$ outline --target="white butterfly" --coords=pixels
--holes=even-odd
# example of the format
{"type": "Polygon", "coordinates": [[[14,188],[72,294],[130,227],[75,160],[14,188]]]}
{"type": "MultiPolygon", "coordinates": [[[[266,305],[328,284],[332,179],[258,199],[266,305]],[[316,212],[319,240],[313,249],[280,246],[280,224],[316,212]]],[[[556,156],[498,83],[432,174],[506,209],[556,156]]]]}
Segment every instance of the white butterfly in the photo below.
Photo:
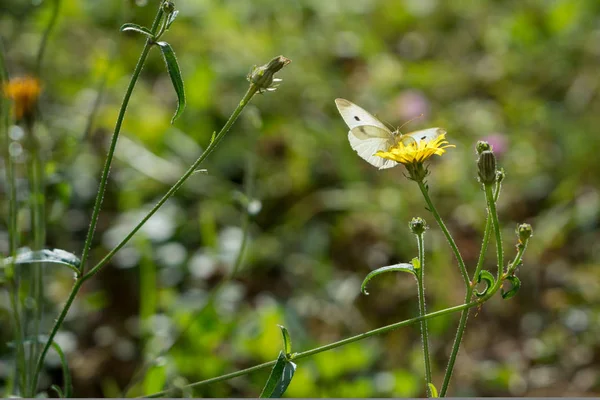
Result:
{"type": "Polygon", "coordinates": [[[401,141],[406,144],[413,141],[424,141],[428,142],[434,140],[446,132],[440,128],[431,128],[417,131],[405,134],[401,134],[398,130],[392,131],[376,118],[368,112],[350,101],[344,99],[338,98],[335,102],[339,112],[350,129],[348,133],[348,138],[351,146],[358,154],[362,158],[374,166],[380,169],[390,168],[396,166],[397,162],[379,157],[374,155],[377,151],[386,151],[392,146],[401,141]]]}

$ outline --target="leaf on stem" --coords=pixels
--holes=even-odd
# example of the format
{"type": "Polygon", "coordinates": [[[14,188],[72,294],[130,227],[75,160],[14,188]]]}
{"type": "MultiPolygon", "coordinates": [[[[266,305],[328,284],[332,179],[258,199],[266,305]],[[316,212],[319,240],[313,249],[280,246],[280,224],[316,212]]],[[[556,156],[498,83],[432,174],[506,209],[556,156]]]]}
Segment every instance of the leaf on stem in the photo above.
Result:
{"type": "Polygon", "coordinates": [[[153,34],[149,29],[136,24],[130,23],[125,23],[120,29],[121,32],[131,31],[143,34],[149,38],[154,38],[153,34]]]}
{"type": "Polygon", "coordinates": [[[415,268],[412,264],[406,263],[401,263],[393,265],[390,266],[382,267],[373,271],[366,276],[362,283],[361,288],[361,292],[366,295],[369,293],[366,291],[366,287],[369,281],[376,276],[384,273],[391,272],[408,272],[416,276],[415,268]]]}
{"type": "Polygon", "coordinates": [[[482,279],[484,282],[485,280],[486,286],[483,292],[480,292],[476,290],[475,293],[477,297],[481,297],[485,296],[491,287],[493,287],[495,280],[493,276],[490,272],[486,270],[481,270],[477,278],[477,283],[481,283],[482,279]]]}
{"type": "Polygon", "coordinates": [[[65,265],[71,268],[77,273],[79,273],[80,259],[73,254],[61,249],[46,249],[33,251],[28,248],[22,248],[14,258],[10,257],[0,260],[0,267],[4,267],[13,264],[47,263],[55,263],[65,265]]]}
{"type": "Polygon", "coordinates": [[[261,394],[260,393],[260,398],[279,398],[284,394],[292,379],[296,369],[296,364],[287,360],[283,352],[280,352],[277,361],[272,370],[268,380],[265,385],[261,394]]]}
{"type": "Polygon", "coordinates": [[[504,300],[509,299],[513,297],[519,290],[521,286],[521,282],[519,278],[513,275],[506,277],[506,280],[510,282],[512,286],[511,289],[505,292],[504,289],[501,289],[501,295],[504,300]]]}
{"type": "Polygon", "coordinates": [[[185,108],[186,103],[185,96],[184,86],[176,56],[171,46],[166,42],[162,41],[156,43],[160,48],[167,67],[167,69],[178,98],[178,103],[176,111],[171,121],[171,125],[179,117],[185,108]]]}
{"type": "Polygon", "coordinates": [[[278,325],[281,330],[282,335],[284,344],[284,348],[285,354],[287,359],[289,359],[292,353],[292,344],[291,337],[288,331],[284,326],[280,325],[278,325]]]}

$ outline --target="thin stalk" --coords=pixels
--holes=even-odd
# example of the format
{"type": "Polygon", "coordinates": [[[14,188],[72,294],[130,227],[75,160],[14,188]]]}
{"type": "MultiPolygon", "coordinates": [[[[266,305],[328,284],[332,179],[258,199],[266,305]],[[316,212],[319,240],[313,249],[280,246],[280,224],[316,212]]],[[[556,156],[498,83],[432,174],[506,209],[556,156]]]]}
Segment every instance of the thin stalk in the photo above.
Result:
{"type": "Polygon", "coordinates": [[[220,132],[210,144],[200,157],[176,183],[169,190],[157,204],[124,239],[95,266],[85,274],[79,276],[73,287],[65,305],[51,330],[49,338],[44,348],[38,361],[36,372],[36,379],[37,379],[43,365],[43,361],[52,342],[55,336],[63,322],[75,298],[83,283],[97,273],[105,266],[115,253],[123,247],[145,223],[185,182],[196,170],[198,167],[217,146],[231,127],[243,109],[257,91],[258,87],[252,84],[242,100],[220,132]]]}
{"type": "Polygon", "coordinates": [[[173,186],[169,190],[149,212],[126,236],[120,243],[116,246],[99,262],[85,275],[94,276],[101,268],[107,264],[118,251],[126,245],[129,241],[139,230],[160,208],[185,182],[196,171],[200,165],[217,146],[229,130],[245,107],[258,90],[258,87],[252,84],[246,93],[244,97],[232,114],[224,126],[202,154],[173,186]]]}
{"type": "Polygon", "coordinates": [[[50,19],[50,20],[42,37],[36,59],[35,75],[40,78],[43,60],[47,46],[48,41],[52,31],[56,24],[58,18],[61,2],[61,0],[54,0],[54,5],[50,19]]]}
{"type": "MultiPolygon", "coordinates": [[[[452,376],[453,370],[460,347],[466,326],[470,309],[462,310],[456,335],[454,341],[451,353],[445,373],[442,386],[440,392],[440,397],[444,397],[448,389],[450,380],[452,376]]],[[[471,298],[476,285],[476,281],[483,266],[484,259],[487,252],[491,231],[492,224],[488,209],[488,214],[486,217],[486,222],[483,240],[476,268],[472,280],[471,285],[467,288],[464,301],[468,302],[471,298]]],[[[494,203],[497,202],[500,191],[500,182],[498,182],[496,186],[496,190],[494,194],[494,203]]]]}
{"type": "MultiPolygon", "coordinates": [[[[143,68],[145,61],[154,42],[149,37],[146,42],[133,73],[130,82],[123,100],[107,156],[102,174],[97,196],[95,202],[89,229],[87,234],[81,259],[80,273],[62,310],[55,322],[48,339],[37,359],[37,364],[33,378],[33,382],[32,387],[36,387],[43,364],[46,355],[76,296],[83,283],[93,275],[84,275],[85,267],[85,262],[88,255],[95,230],[109,174],[112,161],[121,127],[129,101],[138,78],[143,68]]],[[[150,31],[155,32],[163,15],[162,6],[162,0],[150,31]]]]}
{"type": "MultiPolygon", "coordinates": [[[[418,291],[419,315],[422,316],[426,315],[425,289],[424,284],[424,268],[425,264],[424,251],[424,232],[416,235],[417,239],[420,268],[417,270],[416,279],[417,277],[418,291]]],[[[431,367],[430,362],[429,344],[427,322],[426,320],[422,320],[420,323],[424,362],[425,369],[426,391],[428,398],[432,395],[429,385],[432,381],[431,367]]]]}
{"type": "Polygon", "coordinates": [[[458,262],[459,268],[466,288],[470,287],[470,282],[465,264],[458,248],[452,236],[448,230],[437,210],[434,205],[429,195],[428,190],[423,181],[417,181],[417,182],[427,204],[429,209],[433,215],[436,221],[442,230],[458,262]]]}
{"type": "MultiPolygon", "coordinates": [[[[396,329],[429,319],[438,317],[473,307],[478,306],[481,301],[474,301],[472,302],[452,307],[392,324],[366,332],[326,345],[295,354],[292,358],[294,361],[308,357],[327,351],[352,343],[377,335],[383,334],[396,329]]],[[[220,382],[244,375],[273,366],[277,362],[274,360],[228,374],[193,383],[180,388],[174,388],[152,394],[144,397],[149,398],[157,398],[166,396],[182,389],[195,388],[213,383],[220,382]]]]}
{"type": "Polygon", "coordinates": [[[504,267],[504,263],[503,244],[501,231],[499,223],[495,201],[495,197],[493,192],[492,185],[485,185],[485,193],[490,216],[492,221],[493,226],[495,235],[497,257],[498,271],[498,277],[497,282],[501,280],[499,279],[502,274],[504,267]]]}
{"type": "MultiPolygon", "coordinates": [[[[9,134],[10,119],[9,112],[9,105],[4,96],[0,96],[0,112],[2,116],[1,128],[4,135],[4,147],[3,149],[6,173],[6,179],[8,190],[8,201],[9,205],[8,212],[9,255],[15,260],[18,243],[17,220],[17,200],[16,181],[13,160],[9,150],[9,145],[11,141],[9,134]]],[[[14,329],[16,348],[16,364],[15,373],[16,379],[20,381],[18,385],[19,389],[19,394],[25,394],[26,388],[26,380],[24,344],[24,337],[22,329],[19,307],[18,294],[18,286],[16,272],[13,264],[5,269],[12,272],[8,280],[9,285],[11,308],[14,321],[14,329]]],[[[0,84],[8,83],[8,72],[6,66],[4,55],[4,47],[0,39],[0,84]]]]}
{"type": "MultiPolygon", "coordinates": [[[[103,200],[113,158],[121,128],[127,108],[129,102],[135,86],[142,70],[150,50],[154,43],[153,38],[148,38],[136,65],[124,97],[115,126],[106,160],[103,170],[93,210],[90,224],[83,249],[80,268],[81,274],[85,274],[85,264],[90,250],[98,219],[103,200]]],[[[162,7],[159,6],[159,10],[152,25],[151,32],[156,32],[163,15],[162,7]]]]}

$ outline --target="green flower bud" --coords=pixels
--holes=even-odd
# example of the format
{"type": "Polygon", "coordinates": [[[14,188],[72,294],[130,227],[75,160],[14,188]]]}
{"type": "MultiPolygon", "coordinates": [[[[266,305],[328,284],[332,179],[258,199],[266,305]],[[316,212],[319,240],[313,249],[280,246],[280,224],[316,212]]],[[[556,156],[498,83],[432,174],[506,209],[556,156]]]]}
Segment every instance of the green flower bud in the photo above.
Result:
{"type": "Polygon", "coordinates": [[[418,235],[422,235],[428,228],[426,221],[422,218],[418,217],[414,217],[409,223],[409,227],[413,234],[418,235]]]}
{"type": "Polygon", "coordinates": [[[524,243],[525,243],[531,238],[533,233],[531,225],[526,223],[524,223],[517,226],[516,232],[519,239],[519,243],[523,244],[524,243]]]}
{"type": "Polygon", "coordinates": [[[476,145],[476,148],[477,154],[480,154],[485,151],[492,151],[492,147],[488,142],[484,141],[478,141],[476,145]]]}
{"type": "Polygon", "coordinates": [[[502,183],[506,175],[504,169],[505,168],[500,168],[500,169],[496,171],[496,180],[498,183],[502,183]]]}
{"type": "Polygon", "coordinates": [[[174,12],[175,8],[175,6],[173,2],[171,1],[165,1],[164,3],[163,1],[162,8],[163,12],[167,15],[169,15],[174,12]]]}
{"type": "Polygon", "coordinates": [[[271,86],[274,82],[278,82],[282,80],[274,78],[274,74],[292,61],[283,56],[278,56],[273,59],[267,64],[260,67],[254,67],[248,76],[249,81],[258,87],[259,92],[266,91],[272,91],[276,89],[271,86]]]}
{"type": "Polygon", "coordinates": [[[496,159],[493,151],[486,150],[481,153],[477,163],[478,165],[478,174],[480,182],[486,185],[492,184],[496,182],[496,159]]]}

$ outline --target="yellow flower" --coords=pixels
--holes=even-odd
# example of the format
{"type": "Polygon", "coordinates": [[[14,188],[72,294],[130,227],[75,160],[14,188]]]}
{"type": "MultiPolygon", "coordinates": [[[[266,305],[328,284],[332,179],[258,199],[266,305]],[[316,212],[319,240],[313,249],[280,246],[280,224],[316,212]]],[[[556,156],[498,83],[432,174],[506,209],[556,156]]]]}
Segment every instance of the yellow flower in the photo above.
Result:
{"type": "Polygon", "coordinates": [[[440,155],[444,154],[446,148],[455,147],[455,146],[448,143],[445,139],[445,133],[439,135],[436,139],[428,141],[422,140],[398,141],[398,143],[392,146],[386,151],[379,151],[374,155],[391,160],[407,165],[422,163],[435,154],[440,155]]]}
{"type": "Polygon", "coordinates": [[[38,99],[41,92],[41,87],[39,82],[37,79],[30,77],[13,78],[3,85],[3,92],[5,97],[12,100],[15,119],[19,121],[23,119],[28,119],[32,117],[38,99]]]}

